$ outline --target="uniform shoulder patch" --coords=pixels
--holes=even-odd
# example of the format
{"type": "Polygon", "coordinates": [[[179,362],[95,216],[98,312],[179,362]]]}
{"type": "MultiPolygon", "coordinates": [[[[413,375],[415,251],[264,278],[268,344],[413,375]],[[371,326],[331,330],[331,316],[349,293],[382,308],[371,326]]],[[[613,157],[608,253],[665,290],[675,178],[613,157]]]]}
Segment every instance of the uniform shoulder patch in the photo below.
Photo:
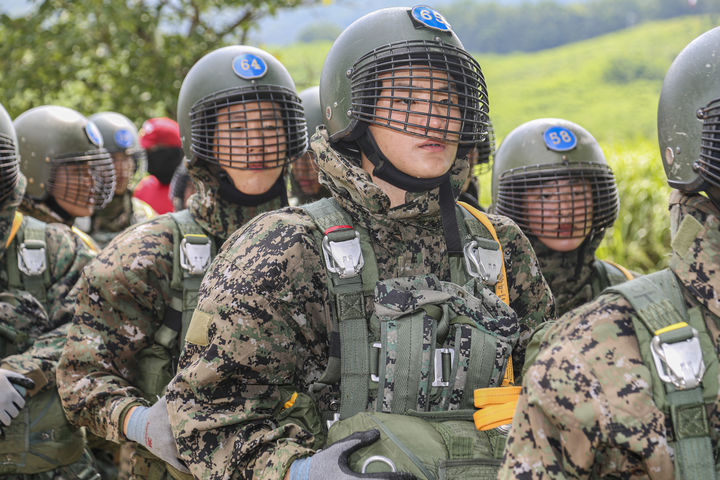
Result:
{"type": "Polygon", "coordinates": [[[196,309],[193,314],[186,334],[185,341],[200,346],[207,346],[209,343],[208,332],[208,328],[212,318],[211,314],[196,309]]]}

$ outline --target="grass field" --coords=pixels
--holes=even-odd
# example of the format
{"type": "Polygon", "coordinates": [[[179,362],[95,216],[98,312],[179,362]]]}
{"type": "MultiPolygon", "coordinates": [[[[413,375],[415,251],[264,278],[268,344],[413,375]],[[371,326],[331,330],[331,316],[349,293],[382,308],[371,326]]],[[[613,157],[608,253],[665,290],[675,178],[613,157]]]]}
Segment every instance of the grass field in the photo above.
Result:
{"type": "MultiPolygon", "coordinates": [[[[587,128],[600,143],[616,176],[621,200],[621,211],[614,228],[607,234],[597,256],[611,259],[638,271],[652,271],[666,264],[669,241],[667,203],[669,189],[666,185],[656,141],[656,115],[658,98],[664,75],[676,55],[694,38],[718,24],[717,16],[694,16],[647,24],[589,40],[530,54],[476,55],[485,74],[489,95],[491,117],[499,143],[510,130],[525,122],[540,117],[558,117],[573,121],[587,128]]],[[[313,43],[280,48],[266,47],[286,65],[296,82],[298,90],[318,84],[324,58],[331,43],[313,43]]],[[[490,203],[490,174],[481,175],[483,206],[490,203]]]]}

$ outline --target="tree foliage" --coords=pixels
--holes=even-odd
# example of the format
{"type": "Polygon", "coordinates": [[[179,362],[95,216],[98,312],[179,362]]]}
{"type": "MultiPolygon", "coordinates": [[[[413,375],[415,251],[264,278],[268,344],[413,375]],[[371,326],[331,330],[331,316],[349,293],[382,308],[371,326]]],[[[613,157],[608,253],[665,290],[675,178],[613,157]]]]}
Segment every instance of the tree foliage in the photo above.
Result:
{"type": "Polygon", "coordinates": [[[175,117],[178,92],[184,76],[194,63],[207,52],[228,44],[244,43],[250,30],[261,17],[273,14],[279,9],[315,3],[315,0],[152,0],[33,0],[33,12],[20,18],[0,17],[0,69],[3,79],[0,89],[0,100],[13,118],[29,108],[45,104],[58,104],[74,108],[88,115],[99,111],[110,110],[125,114],[138,124],[148,117],[164,115],[175,117]]]}

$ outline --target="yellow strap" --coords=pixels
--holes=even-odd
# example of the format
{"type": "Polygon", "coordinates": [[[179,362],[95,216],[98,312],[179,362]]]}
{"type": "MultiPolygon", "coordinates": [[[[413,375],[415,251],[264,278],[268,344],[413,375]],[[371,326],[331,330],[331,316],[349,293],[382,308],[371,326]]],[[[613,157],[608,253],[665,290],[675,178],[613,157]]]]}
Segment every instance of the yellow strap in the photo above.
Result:
{"type": "Polygon", "coordinates": [[[134,207],[141,209],[145,219],[150,219],[156,217],[158,214],[149,204],[142,200],[136,197],[132,197],[132,202],[134,205],[134,207]]]}
{"type": "Polygon", "coordinates": [[[92,252],[97,253],[101,250],[99,248],[93,239],[87,234],[75,226],[72,226],[72,230],[75,234],[79,236],[81,240],[85,243],[92,252]]]}
{"type": "Polygon", "coordinates": [[[284,405],[284,409],[287,409],[293,406],[298,396],[298,392],[294,392],[291,397],[284,405]]]}
{"type": "Polygon", "coordinates": [[[509,387],[494,387],[478,389],[474,390],[474,403],[476,408],[483,408],[489,406],[503,404],[512,401],[517,401],[521,391],[521,386],[511,386],[509,387]]]}
{"type": "Polygon", "coordinates": [[[624,276],[625,276],[627,280],[631,280],[635,278],[632,272],[631,272],[626,268],[612,261],[608,260],[602,260],[605,262],[613,266],[622,272],[624,276]]]}
{"type": "Polygon", "coordinates": [[[16,210],[14,217],[10,233],[5,245],[5,249],[9,248],[9,247],[16,235],[22,223],[23,219],[23,214],[16,210]]]}
{"type": "MultiPolygon", "coordinates": [[[[457,203],[468,211],[480,221],[490,233],[495,241],[499,244],[502,257],[502,246],[499,241],[494,227],[485,214],[467,203],[459,201],[457,203]]],[[[509,295],[506,272],[503,258],[501,265],[502,266],[500,278],[495,286],[496,294],[502,301],[509,305],[509,295]]]]}
{"type": "Polygon", "coordinates": [[[655,335],[657,335],[682,328],[686,327],[689,325],[685,322],[680,322],[673,324],[660,329],[654,332],[655,335]]]}
{"type": "Polygon", "coordinates": [[[512,423],[518,400],[517,399],[498,405],[489,406],[475,412],[473,415],[474,422],[477,429],[482,431],[489,430],[512,423]]]}

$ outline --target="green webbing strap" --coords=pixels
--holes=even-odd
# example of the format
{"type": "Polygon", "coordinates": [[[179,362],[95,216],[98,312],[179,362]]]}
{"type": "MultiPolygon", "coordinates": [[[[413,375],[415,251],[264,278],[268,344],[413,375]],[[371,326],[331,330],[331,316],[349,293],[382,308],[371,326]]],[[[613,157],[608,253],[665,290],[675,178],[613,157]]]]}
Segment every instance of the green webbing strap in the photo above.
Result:
{"type": "Polygon", "coordinates": [[[25,214],[20,228],[6,253],[9,287],[26,290],[42,304],[45,308],[49,309],[47,302],[47,291],[51,283],[49,254],[45,240],[46,236],[46,223],[29,216],[25,214]],[[28,275],[20,270],[18,256],[21,252],[21,247],[23,243],[29,251],[44,249],[45,255],[45,267],[42,273],[35,275],[28,275]]]}
{"type": "Polygon", "coordinates": [[[204,274],[191,274],[180,265],[180,246],[183,239],[187,237],[204,243],[206,238],[210,245],[210,262],[216,256],[216,247],[212,239],[197,223],[187,209],[170,213],[177,227],[173,233],[173,269],[171,281],[172,296],[169,308],[181,313],[181,327],[179,333],[181,342],[181,348],[191,319],[198,302],[198,293],[204,274]]]}
{"type": "MultiPolygon", "coordinates": [[[[377,279],[377,267],[368,234],[361,228],[355,228],[350,217],[333,198],[325,198],[302,207],[313,220],[319,229],[316,241],[321,254],[323,254],[322,239],[326,234],[330,242],[352,241],[356,230],[360,235],[361,250],[365,264],[359,275],[341,279],[338,274],[327,271],[330,296],[335,298],[335,308],[333,314],[333,323],[337,324],[340,341],[340,418],[347,418],[367,409],[369,387],[370,363],[370,347],[364,299],[364,292],[372,293],[377,279]],[[346,226],[351,228],[332,229],[340,226],[346,226]]],[[[337,361],[331,357],[328,366],[319,383],[327,382],[336,376],[337,361]]]]}
{"type": "Polygon", "coordinates": [[[669,416],[673,426],[676,477],[686,480],[715,478],[715,464],[705,403],[714,403],[717,396],[717,360],[712,343],[708,336],[702,315],[698,308],[687,310],[682,292],[672,271],[666,269],[610,288],[605,291],[620,293],[631,303],[637,314],[632,317],[644,363],[648,366],[653,378],[653,398],[657,406],[669,416]],[[661,345],[682,342],[692,337],[692,328],[698,330],[703,360],[706,366],[702,382],[697,388],[678,390],[672,382],[662,381],[658,374],[651,348],[653,338],[658,337],[661,345]],[[677,327],[680,322],[686,322],[689,326],[677,327]],[[676,326],[673,330],[665,327],[676,326]]]}

